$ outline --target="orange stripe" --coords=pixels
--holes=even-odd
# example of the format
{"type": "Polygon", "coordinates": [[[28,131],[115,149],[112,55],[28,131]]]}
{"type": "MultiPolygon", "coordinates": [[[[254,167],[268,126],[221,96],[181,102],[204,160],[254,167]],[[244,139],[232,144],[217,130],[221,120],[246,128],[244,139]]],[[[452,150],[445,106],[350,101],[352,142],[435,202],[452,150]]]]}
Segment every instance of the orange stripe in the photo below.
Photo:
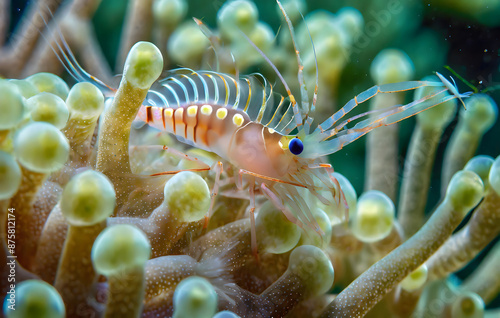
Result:
{"type": "Polygon", "coordinates": [[[165,108],[162,108],[161,112],[162,118],[163,128],[166,129],[165,116],[165,108]]]}
{"type": "Polygon", "coordinates": [[[188,139],[187,138],[187,129],[188,127],[186,118],[187,114],[187,108],[183,110],[182,115],[183,115],[182,118],[183,122],[185,126],[184,131],[184,138],[188,139]]]}
{"type": "Polygon", "coordinates": [[[199,123],[199,120],[198,115],[199,117],[201,112],[200,108],[202,107],[198,106],[198,110],[195,118],[196,121],[193,128],[193,140],[195,144],[197,140],[196,134],[197,128],[197,127],[199,123]]]}
{"type": "Polygon", "coordinates": [[[175,113],[175,109],[173,109],[172,115],[173,129],[173,133],[176,134],[176,126],[175,113]]]}
{"type": "Polygon", "coordinates": [[[146,111],[147,115],[146,118],[146,123],[148,123],[152,121],[153,120],[152,115],[152,107],[150,106],[146,106],[146,111]]]}

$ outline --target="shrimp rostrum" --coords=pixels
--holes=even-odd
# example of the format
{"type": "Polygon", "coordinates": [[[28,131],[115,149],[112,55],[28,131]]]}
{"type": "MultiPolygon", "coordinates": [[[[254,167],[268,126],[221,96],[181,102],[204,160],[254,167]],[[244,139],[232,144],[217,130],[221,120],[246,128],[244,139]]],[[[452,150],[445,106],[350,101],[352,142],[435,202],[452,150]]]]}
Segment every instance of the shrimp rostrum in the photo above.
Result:
{"type": "MultiPolygon", "coordinates": [[[[390,125],[447,101],[467,97],[469,94],[460,94],[454,85],[440,75],[440,82],[424,81],[411,81],[374,86],[354,97],[324,122],[312,127],[318,87],[317,66],[314,93],[310,103],[303,77],[303,68],[299,51],[295,44],[292,24],[278,1],[290,31],[299,66],[298,79],[300,86],[300,100],[296,99],[278,70],[260,50],[254,45],[275,71],[283,84],[287,93],[286,97],[279,95],[261,74],[255,74],[241,78],[214,71],[195,71],[183,68],[170,71],[168,76],[156,82],[152,87],[138,113],[138,118],[154,128],[174,134],[179,140],[189,145],[215,153],[235,167],[239,174],[239,183],[246,180],[250,193],[250,211],[252,220],[255,207],[254,194],[258,191],[266,196],[291,221],[302,227],[307,226],[322,233],[313,216],[312,209],[304,199],[303,191],[308,191],[325,204],[346,205],[340,185],[333,175],[332,166],[323,162],[323,157],[339,150],[377,127],[390,125]],[[428,86],[437,87],[432,93],[405,105],[399,105],[376,111],[368,112],[346,119],[346,115],[359,105],[379,94],[388,94],[413,90],[428,86]]],[[[102,83],[89,75],[80,69],[67,46],[62,55],[68,70],[76,79],[93,81],[103,87],[102,83]]],[[[216,168],[216,180],[213,195],[217,192],[218,182],[222,168],[220,163],[216,168]]]]}

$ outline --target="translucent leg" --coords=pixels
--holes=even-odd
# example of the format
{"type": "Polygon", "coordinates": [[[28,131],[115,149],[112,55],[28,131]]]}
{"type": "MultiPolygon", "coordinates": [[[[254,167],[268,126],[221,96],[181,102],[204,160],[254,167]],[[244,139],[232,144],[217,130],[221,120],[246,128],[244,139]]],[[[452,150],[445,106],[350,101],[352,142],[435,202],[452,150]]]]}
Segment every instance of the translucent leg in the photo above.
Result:
{"type": "Polygon", "coordinates": [[[313,164],[315,165],[311,165],[307,166],[311,169],[313,169],[322,168],[326,170],[329,177],[335,186],[335,187],[339,190],[334,192],[334,198],[338,203],[342,203],[344,205],[345,215],[345,222],[347,223],[349,219],[349,208],[343,191],[342,190],[338,181],[334,176],[333,174],[334,172],[333,167],[329,164],[313,164]]]}
{"type": "Polygon", "coordinates": [[[205,218],[204,228],[208,228],[208,221],[212,214],[216,196],[217,196],[219,188],[220,176],[223,170],[223,165],[221,161],[218,161],[211,169],[215,171],[216,175],[215,178],[214,185],[211,192],[211,198],[210,205],[209,209],[205,218]]]}
{"type": "Polygon", "coordinates": [[[261,186],[263,193],[274,205],[277,208],[283,213],[288,220],[303,229],[303,226],[301,222],[293,215],[289,209],[284,206],[280,199],[270,188],[265,185],[267,184],[262,183],[261,186]]]}
{"type": "Polygon", "coordinates": [[[170,148],[166,146],[163,146],[163,150],[180,158],[195,162],[200,164],[200,168],[185,169],[169,171],[161,172],[153,174],[150,175],[152,176],[167,175],[171,175],[176,174],[183,171],[190,171],[194,172],[207,171],[211,170],[211,167],[202,161],[198,159],[195,157],[190,156],[180,151],[173,148],[170,148]]]}
{"type": "Polygon", "coordinates": [[[254,211],[255,213],[255,180],[256,179],[252,178],[249,192],[250,196],[250,204],[249,209],[251,225],[251,245],[252,253],[258,264],[259,262],[259,257],[257,247],[256,228],[254,211]]]}

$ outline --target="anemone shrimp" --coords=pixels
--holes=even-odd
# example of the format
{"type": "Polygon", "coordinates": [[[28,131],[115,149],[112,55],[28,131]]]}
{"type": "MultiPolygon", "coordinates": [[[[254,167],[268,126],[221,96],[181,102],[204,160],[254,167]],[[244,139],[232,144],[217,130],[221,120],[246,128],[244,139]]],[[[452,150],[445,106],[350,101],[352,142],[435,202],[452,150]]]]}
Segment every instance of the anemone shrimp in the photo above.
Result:
{"type": "MultiPolygon", "coordinates": [[[[214,165],[192,170],[215,170],[215,178],[207,219],[212,215],[224,162],[228,163],[238,171],[237,187],[248,187],[250,202],[249,212],[252,226],[252,248],[256,253],[256,241],[254,216],[256,205],[255,196],[258,191],[271,201],[277,209],[281,210],[287,219],[301,227],[308,226],[321,235],[321,230],[314,218],[311,208],[301,194],[304,188],[324,204],[346,204],[342,189],[333,174],[332,165],[323,162],[323,157],[339,150],[377,127],[391,125],[432,107],[453,99],[463,99],[470,94],[460,94],[456,86],[439,74],[440,82],[422,81],[411,81],[374,86],[355,96],[329,118],[313,127],[315,107],[318,94],[318,69],[316,61],[316,82],[311,102],[304,81],[302,61],[297,47],[292,24],[279,0],[277,0],[290,32],[298,65],[298,80],[300,88],[300,100],[296,99],[277,68],[256,46],[251,43],[274,70],[286,90],[286,97],[274,92],[273,87],[260,73],[240,78],[234,75],[205,70],[196,71],[184,68],[169,71],[168,75],[154,83],[138,112],[137,118],[152,127],[172,134],[184,143],[216,154],[223,159],[214,165]],[[436,91],[410,103],[391,107],[377,111],[367,112],[345,119],[344,117],[356,107],[377,95],[409,91],[428,86],[438,87],[436,91]],[[352,128],[347,125],[356,120],[352,128]]],[[[115,90],[89,74],[80,67],[68,46],[61,37],[62,45],[57,44],[61,55],[60,59],[69,73],[78,81],[89,81],[111,96],[115,90]]],[[[153,175],[174,174],[180,171],[168,171],[153,175]]],[[[206,28],[200,21],[195,19],[202,29],[206,28]]]]}

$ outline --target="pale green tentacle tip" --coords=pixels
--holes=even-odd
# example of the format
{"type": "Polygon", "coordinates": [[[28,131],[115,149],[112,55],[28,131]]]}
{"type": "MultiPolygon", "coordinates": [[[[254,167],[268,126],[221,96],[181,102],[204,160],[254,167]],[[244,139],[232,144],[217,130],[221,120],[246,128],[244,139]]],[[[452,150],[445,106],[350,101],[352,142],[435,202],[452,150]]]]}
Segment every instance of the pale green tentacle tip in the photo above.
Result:
{"type": "Polygon", "coordinates": [[[466,122],[468,127],[478,132],[479,133],[483,133],[491,128],[496,121],[498,114],[498,107],[494,100],[490,96],[483,94],[475,94],[468,98],[465,102],[465,110],[463,107],[460,111],[460,117],[466,122]]]}
{"type": "Polygon", "coordinates": [[[6,152],[0,150],[0,200],[10,199],[17,191],[20,185],[21,181],[21,172],[20,168],[18,164],[12,155],[6,152]]]}
{"type": "Polygon", "coordinates": [[[424,264],[422,265],[412,272],[400,282],[400,287],[405,290],[409,292],[415,291],[423,286],[427,280],[428,274],[428,270],[427,266],[424,264]]]}
{"type": "Polygon", "coordinates": [[[340,25],[350,37],[354,41],[357,37],[363,30],[364,24],[364,20],[363,16],[360,11],[352,7],[342,7],[337,13],[337,20],[340,25]]]}
{"type": "Polygon", "coordinates": [[[494,158],[490,156],[484,155],[478,155],[469,160],[467,164],[465,165],[464,170],[476,172],[475,173],[479,176],[483,182],[486,193],[489,187],[489,176],[490,170],[494,162],[494,158]]]}
{"type": "Polygon", "coordinates": [[[484,186],[482,180],[475,172],[469,171],[458,171],[452,178],[447,188],[446,197],[456,211],[461,211],[465,213],[478,204],[484,195],[484,186]]]}
{"type": "Polygon", "coordinates": [[[10,79],[9,82],[15,85],[19,90],[19,91],[23,97],[27,99],[39,93],[38,89],[31,83],[29,81],[25,80],[14,79],[10,79]]]}
{"type": "MultiPolygon", "coordinates": [[[[251,33],[250,33],[249,37],[254,44],[264,52],[268,52],[272,45],[276,37],[274,32],[270,26],[266,23],[258,21],[255,27],[251,33]]],[[[246,39],[241,39],[244,40],[248,45],[248,41],[246,39]]]]}
{"type": "Polygon", "coordinates": [[[331,288],[334,280],[334,269],[327,255],[318,247],[310,245],[303,245],[295,248],[290,255],[289,264],[287,271],[294,275],[297,275],[305,286],[307,294],[312,296],[324,294],[331,288]]]}
{"type": "Polygon", "coordinates": [[[50,173],[58,170],[62,168],[68,159],[69,155],[69,144],[65,136],[53,125],[43,122],[34,122],[27,125],[17,132],[14,139],[14,153],[19,162],[26,168],[35,172],[44,173],[50,173]]]}
{"type": "Polygon", "coordinates": [[[223,311],[219,312],[215,315],[214,314],[213,318],[241,318],[238,315],[230,311],[223,311]]]}
{"type": "Polygon", "coordinates": [[[301,236],[300,228],[295,224],[288,221],[281,211],[277,210],[270,202],[266,202],[260,209],[256,218],[256,233],[259,245],[262,250],[268,253],[278,254],[287,252],[296,246],[301,236]]]}
{"type": "Polygon", "coordinates": [[[151,251],[151,246],[147,237],[142,231],[133,225],[125,224],[121,224],[108,227],[101,232],[94,242],[91,253],[91,257],[95,270],[100,274],[107,276],[118,275],[128,270],[139,268],[144,266],[146,262],[150,257],[151,251]]]}
{"type": "Polygon", "coordinates": [[[69,88],[67,84],[59,77],[51,73],[41,72],[42,73],[37,73],[26,78],[26,80],[32,84],[37,88],[39,92],[48,92],[54,94],[58,96],[64,100],[68,97],[69,88]]]}
{"type": "Polygon", "coordinates": [[[453,303],[451,307],[451,316],[455,318],[480,318],[484,317],[485,304],[481,297],[475,293],[471,292],[466,292],[459,295],[453,303]]]}
{"type": "Polygon", "coordinates": [[[66,103],[71,113],[71,117],[77,117],[83,119],[92,119],[96,118],[100,115],[104,108],[104,97],[102,93],[95,85],[85,82],[74,84],[69,93],[66,103]]]}
{"type": "Polygon", "coordinates": [[[186,15],[188,9],[188,5],[186,0],[155,0],[153,3],[153,15],[157,23],[165,27],[171,28],[176,26],[186,15]]]}
{"type": "Polygon", "coordinates": [[[203,55],[210,44],[210,42],[200,29],[200,27],[193,21],[186,21],[176,28],[170,37],[167,46],[168,55],[177,63],[189,66],[195,66],[201,62],[203,55]]]}
{"type": "Polygon", "coordinates": [[[8,293],[4,300],[3,311],[6,318],[65,318],[65,307],[61,297],[54,287],[45,282],[38,280],[27,280],[17,284],[14,291],[12,288],[8,293]]]}
{"type": "Polygon", "coordinates": [[[371,190],[361,195],[357,203],[356,212],[353,216],[350,226],[355,237],[364,242],[376,242],[386,237],[391,231],[394,224],[395,212],[394,202],[385,194],[376,190],[371,190]]]}
{"type": "MultiPolygon", "coordinates": [[[[457,110],[457,104],[456,100],[451,100],[446,102],[445,102],[417,114],[416,118],[419,125],[425,128],[432,129],[441,129],[447,126],[454,118],[457,110]]],[[[414,95],[414,100],[418,100],[426,96],[437,93],[438,91],[442,90],[442,87],[430,86],[426,86],[416,89],[414,95]]],[[[437,76],[433,75],[432,76],[428,76],[422,79],[422,81],[440,82],[440,80],[437,76]]],[[[445,96],[444,94],[449,95],[449,92],[437,94],[435,98],[441,98],[445,96]]]]}
{"type": "Polygon", "coordinates": [[[229,1],[226,1],[223,6],[219,10],[217,16],[217,24],[222,34],[231,39],[234,39],[240,37],[240,32],[248,33],[253,30],[258,20],[258,10],[256,6],[252,1],[244,0],[233,0],[229,1]]]}
{"type": "Polygon", "coordinates": [[[489,183],[492,189],[500,196],[500,156],[498,156],[493,163],[490,169],[489,174],[489,178],[488,176],[489,183]]]}
{"type": "Polygon", "coordinates": [[[148,89],[160,75],[163,69],[163,58],[159,49],[153,43],[141,41],[136,43],[131,49],[127,57],[124,67],[124,76],[128,83],[137,88],[142,89],[148,89]]]}
{"type": "Polygon", "coordinates": [[[46,92],[42,92],[30,98],[25,102],[30,112],[31,119],[34,121],[46,122],[51,124],[60,129],[64,128],[66,124],[69,117],[69,112],[67,107],[64,101],[58,96],[54,94],[46,92]]]}
{"type": "Polygon", "coordinates": [[[23,119],[25,111],[25,103],[23,97],[20,92],[16,85],[13,84],[8,81],[0,81],[0,130],[5,130],[13,128],[23,119]]]}
{"type": "Polygon", "coordinates": [[[87,170],[74,176],[67,184],[63,191],[60,203],[61,211],[70,225],[77,226],[88,226],[100,223],[110,216],[111,216],[114,210],[116,202],[116,195],[112,184],[106,176],[99,172],[91,170],[87,170]]]}
{"type": "MultiPolygon", "coordinates": [[[[254,49],[248,40],[241,36],[232,40],[231,49],[239,67],[243,69],[248,67],[262,60],[262,56],[254,49]]],[[[266,23],[258,21],[252,31],[250,31],[247,35],[251,42],[267,55],[272,48],[275,40],[275,35],[271,27],[266,23]]]]}
{"type": "Polygon", "coordinates": [[[326,212],[320,209],[315,209],[312,213],[315,221],[319,227],[319,229],[313,229],[309,227],[305,227],[301,232],[301,235],[299,243],[301,245],[313,245],[322,248],[326,248],[329,244],[331,240],[332,234],[332,222],[326,212]]]}
{"type": "Polygon", "coordinates": [[[370,74],[375,83],[379,85],[410,80],[414,75],[415,69],[412,61],[406,53],[398,49],[383,49],[374,59],[370,68],[370,74]]]}
{"type": "Polygon", "coordinates": [[[182,222],[191,222],[201,220],[206,214],[210,204],[210,192],[206,181],[194,172],[184,171],[175,175],[169,179],[164,188],[164,202],[168,207],[171,215],[179,221],[182,222]]]}
{"type": "Polygon", "coordinates": [[[186,317],[199,318],[212,318],[217,309],[217,295],[213,287],[206,279],[196,276],[192,276],[182,280],[176,287],[173,298],[174,312],[173,317],[176,318],[186,317]]]}

